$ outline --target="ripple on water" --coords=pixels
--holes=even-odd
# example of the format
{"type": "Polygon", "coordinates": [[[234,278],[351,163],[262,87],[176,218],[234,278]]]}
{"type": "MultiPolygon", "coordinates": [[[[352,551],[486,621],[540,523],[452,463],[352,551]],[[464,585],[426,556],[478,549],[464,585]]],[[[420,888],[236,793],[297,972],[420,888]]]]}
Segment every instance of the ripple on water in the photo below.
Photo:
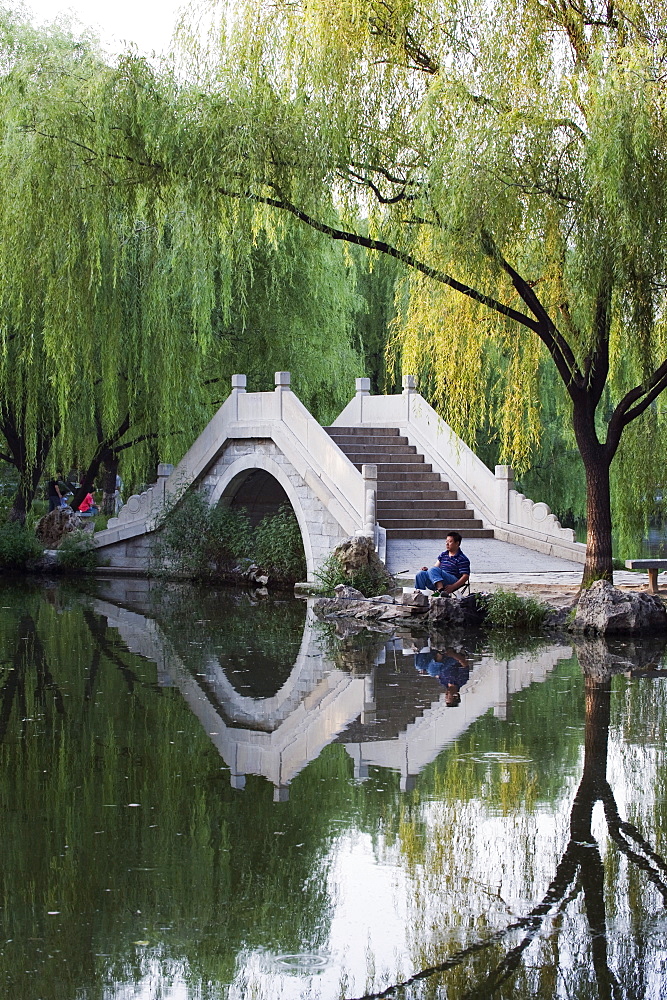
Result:
{"type": "Polygon", "coordinates": [[[328,959],[323,955],[312,953],[295,953],[282,955],[275,957],[275,964],[284,969],[296,972],[319,972],[328,966],[328,959]]]}
{"type": "Polygon", "coordinates": [[[533,763],[532,758],[523,755],[510,753],[501,751],[492,751],[479,754],[473,753],[460,755],[459,760],[463,761],[467,760],[477,763],[485,763],[496,762],[506,764],[512,763],[517,764],[529,764],[533,763]]]}

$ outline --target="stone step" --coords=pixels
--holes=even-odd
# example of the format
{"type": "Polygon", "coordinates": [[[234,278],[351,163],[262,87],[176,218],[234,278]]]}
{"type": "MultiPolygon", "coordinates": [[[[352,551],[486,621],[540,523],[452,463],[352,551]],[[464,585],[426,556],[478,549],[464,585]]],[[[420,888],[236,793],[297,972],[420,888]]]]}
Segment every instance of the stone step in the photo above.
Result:
{"type": "Polygon", "coordinates": [[[416,499],[411,495],[406,495],[406,499],[402,500],[378,498],[377,503],[378,513],[386,517],[404,516],[408,513],[412,516],[434,516],[460,509],[467,509],[464,501],[455,498],[443,499],[438,498],[425,500],[416,499]]]}
{"type": "MultiPolygon", "coordinates": [[[[382,484],[382,489],[388,484],[395,482],[407,484],[414,484],[416,490],[425,485],[441,484],[442,482],[438,473],[427,470],[425,472],[423,466],[417,467],[412,466],[401,468],[400,466],[389,469],[378,468],[378,489],[382,484]]],[[[410,487],[405,487],[408,492],[410,487]]]]}
{"type": "MultiPolygon", "coordinates": [[[[396,456],[411,455],[418,455],[423,462],[423,456],[418,453],[415,446],[407,444],[397,446],[381,445],[373,444],[365,447],[357,444],[356,442],[349,442],[340,448],[352,461],[356,460],[351,456],[356,455],[360,456],[360,460],[365,462],[368,461],[370,456],[376,456],[378,459],[393,460],[396,456]]],[[[375,462],[375,457],[370,459],[375,462]]]]}
{"type": "Polygon", "coordinates": [[[383,437],[378,439],[371,435],[366,434],[362,435],[336,435],[330,432],[332,439],[344,450],[347,448],[353,448],[359,450],[364,450],[367,448],[386,450],[394,448],[410,448],[414,450],[415,446],[409,444],[406,436],[397,435],[394,437],[383,437]]]}
{"type": "MultiPolygon", "coordinates": [[[[435,503],[458,501],[458,497],[456,492],[448,489],[446,484],[433,483],[429,484],[413,484],[411,488],[404,483],[386,483],[378,484],[377,503],[397,503],[402,505],[404,509],[414,502],[435,503]]],[[[465,501],[459,501],[464,505],[465,501]]]]}
{"type": "Polygon", "coordinates": [[[351,436],[356,437],[360,436],[387,437],[397,437],[401,434],[398,428],[380,428],[358,427],[337,427],[324,427],[323,429],[333,438],[340,436],[351,436]]]}
{"type": "MultiPolygon", "coordinates": [[[[435,481],[441,482],[440,475],[434,472],[430,463],[425,463],[422,459],[422,462],[376,462],[378,479],[390,477],[396,473],[403,472],[415,477],[416,478],[421,478],[427,475],[435,477],[435,481]]],[[[353,463],[359,469],[365,463],[353,463]]]]}
{"type": "Polygon", "coordinates": [[[367,455],[360,454],[356,451],[346,453],[351,462],[359,468],[364,464],[372,463],[378,465],[378,469],[385,465],[393,467],[398,464],[413,465],[423,465],[429,472],[432,468],[431,464],[425,464],[424,456],[414,453],[408,453],[395,455],[390,453],[380,454],[374,452],[367,455]]]}
{"type": "MultiPolygon", "coordinates": [[[[469,523],[446,522],[445,527],[436,531],[432,529],[398,528],[387,529],[387,539],[428,539],[435,538],[444,539],[447,531],[456,530],[467,538],[494,538],[493,529],[478,527],[471,527],[469,523]]],[[[481,521],[475,523],[481,525],[481,521]]]]}
{"type": "Polygon", "coordinates": [[[378,515],[378,523],[387,529],[406,528],[418,528],[431,530],[441,535],[444,528],[450,529],[463,524],[467,530],[468,526],[477,527],[482,527],[482,521],[474,518],[474,512],[470,510],[458,510],[451,517],[421,518],[417,517],[389,518],[378,515]]]}

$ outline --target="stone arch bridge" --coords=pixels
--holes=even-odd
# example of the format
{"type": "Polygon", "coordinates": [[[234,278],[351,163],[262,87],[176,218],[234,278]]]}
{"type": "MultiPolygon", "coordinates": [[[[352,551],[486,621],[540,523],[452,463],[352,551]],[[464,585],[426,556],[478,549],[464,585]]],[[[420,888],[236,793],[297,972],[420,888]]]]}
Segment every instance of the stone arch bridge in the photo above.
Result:
{"type": "Polygon", "coordinates": [[[406,377],[401,395],[371,396],[369,379],[357,378],[355,395],[328,429],[320,425],[291,390],[289,372],[276,372],[274,392],[247,393],[245,375],[233,375],[231,393],[176,467],[160,464],[156,482],[144,492],[130,497],[121,511],[94,539],[104,563],[119,570],[141,572],[149,568],[151,546],[159,516],[166,501],[192,489],[207,490],[210,502],[245,506],[255,520],[287,500],[296,514],[304,545],[309,582],[337,543],[354,535],[371,536],[383,561],[394,539],[431,538],[441,541],[448,530],[457,529],[466,537],[493,537],[547,554],[584,563],[586,547],[574,541],[573,531],[562,527],[545,503],[535,503],[514,490],[511,468],[499,465],[492,473],[417,392],[413,376],[406,377]]]}

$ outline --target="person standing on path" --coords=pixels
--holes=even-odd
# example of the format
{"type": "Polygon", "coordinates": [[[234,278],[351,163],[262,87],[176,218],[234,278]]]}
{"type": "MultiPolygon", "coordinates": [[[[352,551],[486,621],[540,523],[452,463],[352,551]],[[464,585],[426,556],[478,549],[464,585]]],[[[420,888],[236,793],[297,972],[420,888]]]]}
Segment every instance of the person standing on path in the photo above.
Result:
{"type": "Polygon", "coordinates": [[[446,540],[446,549],[440,555],[435,565],[431,568],[425,567],[416,575],[415,588],[422,590],[426,589],[433,590],[438,594],[450,594],[464,586],[468,582],[470,573],[470,562],[460,548],[462,537],[457,531],[447,533],[446,540]]]}
{"type": "Polygon", "coordinates": [[[53,478],[48,481],[47,490],[47,494],[49,506],[49,513],[56,509],[61,507],[63,499],[58,480],[53,478]]]}

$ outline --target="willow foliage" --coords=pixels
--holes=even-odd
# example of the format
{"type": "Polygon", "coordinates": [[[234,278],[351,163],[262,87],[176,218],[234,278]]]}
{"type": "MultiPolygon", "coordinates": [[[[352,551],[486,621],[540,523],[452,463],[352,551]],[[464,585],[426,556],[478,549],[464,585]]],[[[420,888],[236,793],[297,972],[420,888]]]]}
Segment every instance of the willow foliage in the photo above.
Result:
{"type": "MultiPolygon", "coordinates": [[[[49,464],[85,463],[103,439],[118,437],[138,443],[123,456],[124,479],[136,482],[144,477],[150,459],[177,460],[226,394],[231,373],[248,371],[251,388],[270,388],[275,369],[292,369],[296,390],[327,417],[348,398],[360,364],[352,342],[352,320],[358,307],[353,270],[338,247],[324,245],[292,220],[240,225],[238,206],[199,186],[194,197],[192,177],[177,165],[168,170],[160,163],[164,155],[179,150],[182,128],[190,126],[195,147],[200,134],[174,81],[132,56],[112,65],[103,59],[93,38],[76,38],[57,28],[36,31],[5,13],[0,19],[0,399],[14,414],[29,454],[37,457],[39,435],[47,432],[55,441],[49,464]]],[[[189,144],[194,169],[203,157],[189,144]]]]}
{"type": "Polygon", "coordinates": [[[667,384],[665,297],[667,280],[665,87],[667,7],[663,0],[623,0],[615,5],[589,0],[579,6],[534,0],[243,0],[215,5],[209,45],[184,29],[185,56],[176,73],[129,56],[112,68],[88,70],[94,57],[82,51],[80,72],[59,74],[56,57],[33,73],[26,62],[4,90],[7,156],[31,144],[38,186],[49,185],[74,237],[51,246],[61,272],[52,293],[59,336],[73,337],[97,288],[104,253],[120,275],[124,244],[100,242],[118,201],[174,254],[150,276],[142,361],[170,380],[178,313],[187,315],[196,349],[205,349],[212,334],[207,316],[216,293],[223,316],[231,301],[232,275],[249,264],[253,239],[275,240],[288,215],[331,238],[390,255],[410,268],[400,300],[395,334],[407,364],[424,369],[442,412],[470,439],[487,418],[499,429],[502,457],[525,469],[540,434],[540,373],[551,358],[586,472],[590,575],[611,575],[609,469],[626,426],[635,418],[654,423],[625,467],[633,482],[622,494],[635,500],[652,492],[665,460],[664,410],[658,397],[667,384]],[[89,265],[88,281],[72,267],[83,259],[89,265]]]}
{"type": "MultiPolygon", "coordinates": [[[[657,399],[665,384],[665,291],[667,240],[664,228],[667,156],[663,75],[667,36],[667,6],[662,2],[556,4],[539,0],[507,0],[494,4],[440,0],[274,0],[221,6],[216,59],[199,51],[193,63],[201,89],[239,114],[251,107],[256,125],[235,135],[243,143],[246,210],[259,216],[272,204],[330,235],[392,254],[410,266],[394,330],[405,368],[422,370],[441,413],[470,440],[486,421],[497,426],[502,458],[526,470],[541,433],[540,375],[550,354],[557,363],[566,418],[578,391],[587,429],[576,431],[585,462],[594,451],[607,471],[627,422],[645,412],[639,437],[642,472],[628,454],[617,498],[628,523],[639,500],[654,492],[664,461],[664,408],[657,399]],[[344,212],[345,231],[331,219],[331,201],[344,212]],[[370,231],[354,225],[360,214],[370,220],[370,231]]],[[[239,194],[239,186],[224,168],[218,182],[239,194]]]]}

